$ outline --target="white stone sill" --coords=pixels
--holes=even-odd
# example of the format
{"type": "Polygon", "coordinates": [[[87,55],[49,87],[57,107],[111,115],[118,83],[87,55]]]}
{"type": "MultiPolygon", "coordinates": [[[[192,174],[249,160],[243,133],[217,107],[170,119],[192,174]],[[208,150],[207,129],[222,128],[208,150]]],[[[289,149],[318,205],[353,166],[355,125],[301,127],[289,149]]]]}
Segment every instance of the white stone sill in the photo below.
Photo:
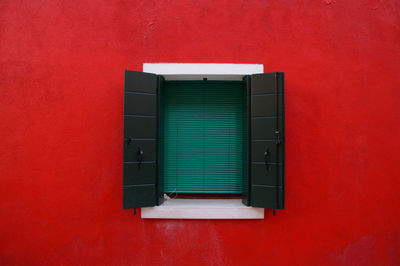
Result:
{"type": "Polygon", "coordinates": [[[260,208],[248,207],[242,204],[241,199],[168,199],[160,206],[141,208],[141,215],[142,219],[264,219],[264,209],[260,208]]]}

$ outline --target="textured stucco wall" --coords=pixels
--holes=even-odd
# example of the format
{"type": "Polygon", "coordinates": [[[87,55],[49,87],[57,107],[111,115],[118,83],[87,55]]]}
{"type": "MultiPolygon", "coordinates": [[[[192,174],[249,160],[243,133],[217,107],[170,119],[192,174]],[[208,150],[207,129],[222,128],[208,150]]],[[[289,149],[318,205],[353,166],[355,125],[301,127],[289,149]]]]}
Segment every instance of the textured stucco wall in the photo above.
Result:
{"type": "Polygon", "coordinates": [[[2,0],[0,7],[0,265],[26,264],[73,265],[79,264],[130,265],[138,264],[196,265],[395,265],[400,263],[400,169],[398,160],[400,149],[400,1],[316,1],[213,1],[209,0],[191,1],[100,1],[95,0],[65,1],[2,0]],[[263,63],[265,72],[282,71],[286,72],[286,111],[287,165],[286,210],[278,212],[274,218],[269,210],[264,221],[143,220],[122,208],[122,131],[123,69],[141,70],[143,62],[190,62],[263,63]]]}

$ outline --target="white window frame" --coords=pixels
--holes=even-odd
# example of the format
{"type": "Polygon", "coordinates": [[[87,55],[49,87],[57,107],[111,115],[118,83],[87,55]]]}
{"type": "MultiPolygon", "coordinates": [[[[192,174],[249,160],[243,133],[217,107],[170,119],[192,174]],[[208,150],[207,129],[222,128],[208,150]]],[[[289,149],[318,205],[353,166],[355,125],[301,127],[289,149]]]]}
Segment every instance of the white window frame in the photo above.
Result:
{"type": "MultiPolygon", "coordinates": [[[[242,204],[241,199],[167,199],[162,205],[151,207],[141,208],[141,217],[144,219],[150,218],[163,219],[264,219],[264,208],[249,207],[242,204]]],[[[241,64],[219,63],[143,63],[143,72],[148,72],[163,76],[167,80],[202,80],[205,78],[209,80],[242,80],[243,76],[248,75],[263,73],[263,64],[241,64]]]]}

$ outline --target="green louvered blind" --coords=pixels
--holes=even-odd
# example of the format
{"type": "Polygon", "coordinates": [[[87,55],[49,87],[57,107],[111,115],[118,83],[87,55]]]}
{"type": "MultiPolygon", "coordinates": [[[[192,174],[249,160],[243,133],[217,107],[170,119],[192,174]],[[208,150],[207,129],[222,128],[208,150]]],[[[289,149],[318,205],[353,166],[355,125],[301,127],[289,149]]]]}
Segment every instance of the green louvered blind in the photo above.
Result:
{"type": "Polygon", "coordinates": [[[164,180],[164,193],[242,193],[243,161],[244,121],[244,96],[243,83],[234,81],[166,81],[162,103],[161,141],[162,145],[162,165],[161,169],[164,180]]]}

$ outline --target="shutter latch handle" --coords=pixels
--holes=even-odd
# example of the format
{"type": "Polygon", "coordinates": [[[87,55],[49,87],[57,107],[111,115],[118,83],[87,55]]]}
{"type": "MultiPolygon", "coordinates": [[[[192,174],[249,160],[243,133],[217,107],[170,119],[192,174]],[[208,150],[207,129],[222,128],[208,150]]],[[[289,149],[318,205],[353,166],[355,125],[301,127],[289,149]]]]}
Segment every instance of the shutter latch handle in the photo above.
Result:
{"type": "Polygon", "coordinates": [[[139,146],[138,148],[137,155],[138,165],[138,169],[141,169],[141,165],[143,160],[144,154],[143,148],[142,150],[139,146]]]}
{"type": "Polygon", "coordinates": [[[280,139],[280,131],[278,130],[275,131],[276,137],[275,139],[276,145],[280,144],[281,140],[280,139]]]}
{"type": "Polygon", "coordinates": [[[269,148],[267,148],[264,153],[265,166],[267,171],[269,170],[269,165],[268,163],[270,154],[271,154],[269,150],[269,148]]]}

